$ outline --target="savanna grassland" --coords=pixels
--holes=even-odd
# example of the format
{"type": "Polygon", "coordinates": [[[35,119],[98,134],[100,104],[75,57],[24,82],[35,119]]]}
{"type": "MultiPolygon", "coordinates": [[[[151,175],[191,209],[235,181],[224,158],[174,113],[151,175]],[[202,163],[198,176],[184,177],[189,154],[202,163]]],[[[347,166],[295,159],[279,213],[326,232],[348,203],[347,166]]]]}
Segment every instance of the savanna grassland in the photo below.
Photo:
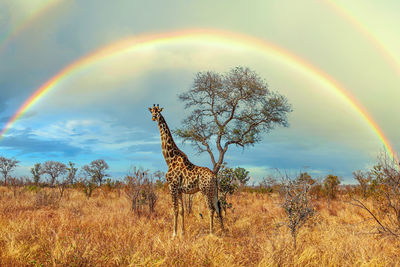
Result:
{"type": "Polygon", "coordinates": [[[97,189],[89,199],[78,189],[68,189],[60,201],[56,189],[44,188],[34,191],[20,189],[16,194],[8,188],[0,187],[0,266],[183,266],[400,266],[400,240],[392,237],[373,234],[375,223],[366,211],[347,203],[344,196],[332,201],[329,207],[326,200],[313,200],[317,212],[299,231],[296,250],[294,248],[289,230],[284,224],[286,217],[285,212],[281,206],[281,198],[276,194],[266,194],[243,192],[236,192],[229,200],[233,205],[233,210],[229,210],[225,219],[226,230],[222,232],[217,222],[215,225],[215,235],[209,235],[206,206],[200,193],[195,196],[192,213],[186,216],[186,233],[184,237],[171,238],[172,230],[172,221],[171,202],[169,194],[164,189],[157,189],[158,199],[154,214],[150,214],[145,209],[140,216],[131,211],[131,202],[122,192],[97,189]],[[199,212],[205,216],[202,220],[199,212]]]}

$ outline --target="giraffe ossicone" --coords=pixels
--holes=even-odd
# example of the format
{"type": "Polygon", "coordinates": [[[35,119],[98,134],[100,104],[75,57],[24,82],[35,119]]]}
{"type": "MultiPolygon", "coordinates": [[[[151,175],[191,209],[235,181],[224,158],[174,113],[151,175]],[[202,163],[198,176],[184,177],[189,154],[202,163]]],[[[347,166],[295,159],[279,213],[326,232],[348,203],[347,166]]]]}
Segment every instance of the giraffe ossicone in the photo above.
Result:
{"type": "Polygon", "coordinates": [[[182,235],[184,234],[184,207],[182,194],[194,194],[200,191],[204,195],[210,215],[210,233],[213,233],[213,222],[214,212],[217,212],[220,222],[222,230],[223,228],[223,221],[220,206],[218,203],[218,188],[216,175],[208,168],[197,166],[190,162],[186,154],[178,148],[174,141],[168,126],[164,118],[161,114],[163,108],[160,108],[158,103],[157,105],[153,104],[153,107],[148,109],[152,114],[152,120],[158,123],[161,139],[162,152],[169,169],[166,174],[166,178],[172,199],[174,215],[174,224],[173,237],[177,236],[177,224],[179,209],[179,202],[181,203],[182,235]]]}

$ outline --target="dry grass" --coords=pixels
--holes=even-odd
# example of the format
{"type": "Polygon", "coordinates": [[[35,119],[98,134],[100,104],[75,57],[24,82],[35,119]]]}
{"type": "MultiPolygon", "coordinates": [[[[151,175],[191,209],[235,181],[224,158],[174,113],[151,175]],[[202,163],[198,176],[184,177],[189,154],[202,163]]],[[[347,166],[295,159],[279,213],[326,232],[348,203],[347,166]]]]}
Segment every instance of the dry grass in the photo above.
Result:
{"type": "Polygon", "coordinates": [[[286,227],[281,225],[285,218],[284,210],[280,207],[278,197],[246,193],[237,194],[232,197],[232,202],[235,209],[234,213],[229,211],[225,221],[226,231],[222,233],[217,222],[214,236],[208,234],[208,216],[204,216],[203,222],[198,213],[207,214],[204,202],[200,194],[195,196],[193,211],[186,219],[186,236],[171,239],[172,229],[172,218],[170,196],[166,193],[160,191],[155,214],[138,217],[132,212],[129,200],[125,196],[118,197],[116,192],[106,193],[97,190],[92,198],[87,199],[81,191],[69,190],[60,202],[52,197],[45,199],[43,191],[50,195],[49,189],[44,189],[40,192],[22,192],[15,198],[12,191],[0,187],[0,266],[52,265],[61,266],[112,266],[116,265],[129,266],[255,266],[400,266],[400,240],[369,234],[374,225],[366,213],[358,208],[342,202],[332,202],[329,209],[325,202],[314,203],[318,210],[318,214],[299,231],[297,249],[293,252],[291,236],[286,227]]]}

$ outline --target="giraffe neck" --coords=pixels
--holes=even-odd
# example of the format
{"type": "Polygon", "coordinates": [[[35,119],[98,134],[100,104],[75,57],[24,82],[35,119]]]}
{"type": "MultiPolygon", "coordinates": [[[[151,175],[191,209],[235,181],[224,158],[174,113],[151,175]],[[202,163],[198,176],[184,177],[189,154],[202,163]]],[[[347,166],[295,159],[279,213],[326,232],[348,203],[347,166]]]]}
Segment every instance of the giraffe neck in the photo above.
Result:
{"type": "Polygon", "coordinates": [[[161,114],[158,123],[161,137],[161,141],[162,151],[167,164],[168,165],[172,162],[173,158],[181,154],[185,155],[179,149],[175,143],[172,136],[168,126],[165,120],[161,114]]]}

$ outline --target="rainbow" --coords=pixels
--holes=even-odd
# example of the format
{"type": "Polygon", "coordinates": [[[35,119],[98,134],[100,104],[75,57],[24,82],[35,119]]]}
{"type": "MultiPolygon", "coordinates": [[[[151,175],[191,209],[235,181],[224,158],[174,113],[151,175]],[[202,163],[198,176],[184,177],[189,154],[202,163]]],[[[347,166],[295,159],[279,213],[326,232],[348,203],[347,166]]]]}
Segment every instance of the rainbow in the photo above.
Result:
{"type": "Polygon", "coordinates": [[[362,34],[363,34],[368,41],[372,43],[372,44],[376,49],[390,65],[399,76],[400,74],[400,63],[396,59],[393,52],[370,31],[358,20],[336,2],[332,0],[324,0],[325,3],[333,10],[344,18],[356,29],[362,34]]]}
{"type": "Polygon", "coordinates": [[[9,42],[10,42],[30,25],[31,23],[44,14],[50,9],[58,3],[61,1],[59,0],[45,0],[40,4],[38,5],[33,9],[29,13],[25,18],[20,21],[13,27],[9,29],[3,37],[0,36],[0,52],[7,46],[9,42]]]}
{"type": "Polygon", "coordinates": [[[397,156],[394,151],[390,142],[378,125],[361,104],[350,94],[348,90],[332,78],[322,71],[316,68],[304,60],[277,46],[264,40],[258,39],[250,36],[222,31],[197,29],[191,30],[158,34],[145,34],[124,39],[113,43],[97,50],[75,61],[60,71],[38,89],[28,98],[7,123],[0,133],[0,141],[11,127],[32,107],[59,83],[78,72],[96,63],[125,53],[138,51],[140,49],[156,45],[171,44],[178,44],[189,41],[195,43],[219,44],[234,47],[240,47],[257,51],[273,57],[287,64],[317,81],[325,88],[330,90],[355,110],[365,121],[377,135],[392,158],[397,160],[397,156]]]}

